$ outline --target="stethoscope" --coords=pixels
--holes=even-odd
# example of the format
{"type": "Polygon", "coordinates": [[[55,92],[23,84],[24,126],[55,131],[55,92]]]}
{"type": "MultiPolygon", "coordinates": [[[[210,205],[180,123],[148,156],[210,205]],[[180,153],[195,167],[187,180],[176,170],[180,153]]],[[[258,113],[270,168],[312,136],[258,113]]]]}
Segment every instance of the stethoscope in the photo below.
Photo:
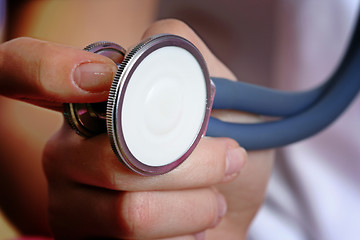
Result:
{"type": "Polygon", "coordinates": [[[360,24],[357,23],[349,46],[340,65],[329,80],[317,88],[301,92],[285,92],[240,82],[235,82],[224,78],[210,77],[204,60],[201,54],[193,44],[181,37],[167,34],[154,36],[142,42],[127,53],[121,46],[110,42],[98,42],[87,46],[84,50],[110,57],[119,67],[112,84],[107,102],[99,103],[73,103],[65,104],[65,118],[78,134],[88,137],[107,131],[113,151],[120,161],[132,170],[143,175],[156,175],[166,173],[181,164],[191,153],[204,135],[215,137],[231,137],[248,150],[274,148],[287,145],[309,137],[321,131],[334,121],[346,108],[356,96],[360,88],[360,24]],[[210,116],[211,109],[233,109],[265,116],[276,117],[266,122],[246,124],[225,122],[210,116]]]}

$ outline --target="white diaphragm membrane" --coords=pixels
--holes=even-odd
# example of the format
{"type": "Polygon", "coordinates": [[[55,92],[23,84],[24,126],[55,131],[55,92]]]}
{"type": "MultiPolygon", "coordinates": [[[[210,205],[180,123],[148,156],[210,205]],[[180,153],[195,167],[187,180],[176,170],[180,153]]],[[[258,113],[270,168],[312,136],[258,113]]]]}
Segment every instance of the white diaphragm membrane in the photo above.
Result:
{"type": "Polygon", "coordinates": [[[185,49],[177,46],[166,46],[155,50],[145,57],[136,68],[132,74],[131,79],[126,87],[126,91],[124,95],[121,113],[121,122],[124,140],[131,154],[140,162],[146,165],[155,167],[162,166],[172,163],[186,153],[196,139],[203,124],[206,108],[207,95],[206,82],[202,69],[195,57],[185,49]]]}

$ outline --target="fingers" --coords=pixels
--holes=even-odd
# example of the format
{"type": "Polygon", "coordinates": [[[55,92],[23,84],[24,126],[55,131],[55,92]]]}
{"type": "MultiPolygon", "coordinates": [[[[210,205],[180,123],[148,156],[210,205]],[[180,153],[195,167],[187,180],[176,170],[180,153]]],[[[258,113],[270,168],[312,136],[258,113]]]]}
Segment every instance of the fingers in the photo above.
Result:
{"type": "Polygon", "coordinates": [[[53,108],[59,107],[64,102],[95,102],[105,100],[114,75],[116,71],[116,64],[111,60],[102,56],[77,49],[34,39],[28,38],[19,38],[0,45],[0,94],[10,97],[27,101],[42,106],[53,108]]]}
{"type": "Polygon", "coordinates": [[[109,189],[126,191],[149,190],[161,190],[195,188],[207,186],[233,179],[239,172],[246,162],[247,156],[246,152],[234,140],[223,138],[203,138],[194,151],[184,163],[174,170],[164,175],[149,177],[143,177],[127,169],[116,157],[111,149],[109,142],[106,135],[102,135],[86,140],[76,135],[67,126],[57,134],[59,135],[47,144],[44,161],[45,169],[49,178],[60,178],[67,179],[84,184],[92,185],[109,189]],[[65,141],[59,141],[56,139],[68,139],[65,141]]]}
{"type": "Polygon", "coordinates": [[[56,212],[56,207],[50,206],[53,210],[49,216],[55,215],[57,218],[50,218],[51,223],[56,230],[55,235],[58,239],[81,239],[88,236],[103,238],[108,237],[126,239],[152,239],[167,238],[177,236],[191,236],[217,225],[226,212],[226,204],[224,198],[211,188],[177,191],[126,192],[119,192],[88,187],[78,186],[69,191],[63,192],[59,188],[52,192],[56,195],[50,194],[50,198],[53,205],[66,203],[68,207],[56,212]],[[73,224],[67,224],[70,217],[73,224]]]}
{"type": "Polygon", "coordinates": [[[214,55],[206,45],[194,31],[187,25],[183,22],[175,19],[167,19],[154,22],[143,35],[143,39],[147,38],[154,35],[167,33],[177,35],[183,37],[188,40],[196,46],[202,54],[209,68],[210,76],[217,77],[222,77],[234,80],[236,79],[235,75],[214,55]]]}

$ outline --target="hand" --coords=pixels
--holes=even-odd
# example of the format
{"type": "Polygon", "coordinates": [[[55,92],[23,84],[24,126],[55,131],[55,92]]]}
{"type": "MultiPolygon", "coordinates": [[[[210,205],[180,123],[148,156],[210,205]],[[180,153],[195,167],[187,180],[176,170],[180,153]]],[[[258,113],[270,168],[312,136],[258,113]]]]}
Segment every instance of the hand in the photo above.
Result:
{"type": "MultiPolygon", "coordinates": [[[[20,100],[24,100],[45,107],[62,111],[62,102],[87,101],[101,101],[107,99],[107,89],[110,85],[116,68],[113,62],[107,58],[77,49],[28,38],[18,38],[0,45],[0,94],[20,100]],[[87,76],[81,77],[77,67],[84,70],[87,76]],[[91,69],[92,63],[103,64],[103,69],[97,65],[91,69]],[[90,67],[85,67],[86,63],[90,63],[90,67]],[[75,82],[77,78],[79,85],[75,82]]],[[[16,228],[18,232],[30,235],[48,235],[50,232],[46,217],[47,213],[47,184],[41,161],[43,148],[47,140],[61,124],[62,118],[60,113],[48,111],[7,99],[1,96],[0,101],[1,122],[0,127],[0,135],[7,138],[0,143],[0,189],[2,193],[0,199],[1,210],[16,228]],[[41,130],[41,123],[45,124],[41,130]]]]}
{"type": "MultiPolygon", "coordinates": [[[[271,152],[250,153],[251,160],[245,165],[247,157],[244,150],[233,140],[224,138],[203,138],[195,150],[185,162],[172,172],[161,176],[143,177],[132,172],[119,163],[111,149],[106,135],[100,135],[86,140],[76,134],[65,124],[62,129],[48,142],[44,155],[44,167],[49,183],[49,217],[55,236],[60,239],[99,238],[140,239],[220,239],[240,239],[245,237],[249,224],[262,202],[272,162],[271,152]]],[[[206,59],[211,75],[236,79],[229,70],[210,52],[202,41],[184,24],[175,20],[167,20],[154,23],[144,35],[144,38],[158,33],[173,33],[187,38],[198,47],[206,59]]]]}

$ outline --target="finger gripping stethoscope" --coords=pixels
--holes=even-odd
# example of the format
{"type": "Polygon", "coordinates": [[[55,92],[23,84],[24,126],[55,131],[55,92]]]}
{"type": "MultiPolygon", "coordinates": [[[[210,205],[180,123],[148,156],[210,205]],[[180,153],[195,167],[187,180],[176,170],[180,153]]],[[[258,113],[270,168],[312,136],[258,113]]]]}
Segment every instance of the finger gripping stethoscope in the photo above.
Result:
{"type": "Polygon", "coordinates": [[[110,57],[119,67],[112,84],[107,103],[73,103],[65,104],[64,116],[72,127],[81,135],[88,137],[107,131],[114,151],[119,160],[132,170],[143,175],[154,175],[166,173],[182,163],[191,153],[204,135],[216,137],[229,137],[238,141],[240,145],[249,150],[273,148],[283,146],[309,137],[325,128],[339,116],[356,96],[360,88],[360,24],[357,24],[353,36],[343,60],[331,78],[324,84],[314,89],[302,92],[286,92],[215,77],[210,78],[204,59],[196,47],[184,38],[168,34],[154,36],[142,42],[126,54],[121,46],[108,42],[100,42],[89,45],[84,50],[110,57]],[[260,123],[246,124],[225,122],[209,116],[212,108],[219,109],[233,109],[266,116],[276,117],[276,120],[260,123]]]}

